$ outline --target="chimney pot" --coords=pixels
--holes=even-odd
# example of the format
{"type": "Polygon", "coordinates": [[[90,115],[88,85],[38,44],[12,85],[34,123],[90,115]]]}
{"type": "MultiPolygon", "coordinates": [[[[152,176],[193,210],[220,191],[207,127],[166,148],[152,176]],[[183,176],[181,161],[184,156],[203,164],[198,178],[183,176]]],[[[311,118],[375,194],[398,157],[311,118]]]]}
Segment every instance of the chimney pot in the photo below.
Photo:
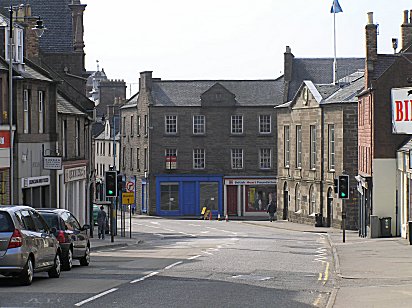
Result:
{"type": "Polygon", "coordinates": [[[406,24],[408,23],[408,14],[409,14],[408,10],[404,10],[404,19],[403,23],[406,24]]]}
{"type": "Polygon", "coordinates": [[[290,46],[286,46],[286,53],[291,53],[291,49],[290,46]]]}
{"type": "Polygon", "coordinates": [[[373,12],[369,12],[367,13],[368,19],[368,24],[373,24],[373,12]]]}

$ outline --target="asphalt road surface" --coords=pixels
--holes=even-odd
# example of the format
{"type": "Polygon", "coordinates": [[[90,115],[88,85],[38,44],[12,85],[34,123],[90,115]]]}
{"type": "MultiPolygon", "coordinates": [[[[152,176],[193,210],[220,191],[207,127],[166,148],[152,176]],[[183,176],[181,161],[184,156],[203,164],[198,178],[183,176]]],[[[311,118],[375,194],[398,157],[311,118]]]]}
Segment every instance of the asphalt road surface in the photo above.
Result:
{"type": "Polygon", "coordinates": [[[62,272],[60,279],[51,279],[42,273],[36,274],[32,286],[23,287],[11,280],[0,276],[0,307],[325,307],[333,287],[331,254],[324,234],[291,231],[253,224],[254,222],[182,220],[146,218],[133,220],[133,237],[142,240],[141,244],[119,248],[107,248],[93,252],[90,266],[82,267],[76,263],[71,272],[62,272]]]}

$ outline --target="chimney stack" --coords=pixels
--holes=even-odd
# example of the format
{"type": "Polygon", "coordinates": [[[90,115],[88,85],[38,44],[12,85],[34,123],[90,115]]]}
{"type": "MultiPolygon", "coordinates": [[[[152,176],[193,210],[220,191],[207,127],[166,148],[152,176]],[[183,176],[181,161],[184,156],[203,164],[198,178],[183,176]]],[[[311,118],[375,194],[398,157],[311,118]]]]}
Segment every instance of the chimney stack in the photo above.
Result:
{"type": "Polygon", "coordinates": [[[403,23],[401,26],[402,50],[405,50],[411,45],[412,41],[412,11],[404,10],[404,18],[403,23]]]}
{"type": "Polygon", "coordinates": [[[288,101],[289,83],[290,83],[292,79],[293,63],[294,55],[292,54],[290,46],[286,46],[286,50],[284,54],[284,96],[283,101],[286,102],[288,101]]]}
{"type": "Polygon", "coordinates": [[[145,71],[140,73],[139,92],[144,92],[142,91],[150,92],[152,88],[152,71],[145,71]]]}
{"type": "Polygon", "coordinates": [[[377,25],[373,23],[373,12],[368,12],[368,22],[365,28],[366,38],[366,47],[365,74],[365,78],[366,86],[370,85],[370,79],[369,75],[371,75],[374,70],[374,65],[377,60],[377,25]]]}

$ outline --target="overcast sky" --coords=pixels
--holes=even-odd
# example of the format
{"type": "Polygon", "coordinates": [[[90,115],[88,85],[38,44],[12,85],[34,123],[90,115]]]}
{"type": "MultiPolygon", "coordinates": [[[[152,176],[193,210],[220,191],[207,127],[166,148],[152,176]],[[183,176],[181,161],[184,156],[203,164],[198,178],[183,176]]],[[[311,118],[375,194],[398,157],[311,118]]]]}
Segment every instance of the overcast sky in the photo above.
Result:
{"type": "MultiPolygon", "coordinates": [[[[330,11],[333,0],[140,0],[81,0],[87,6],[84,14],[86,65],[86,70],[96,70],[96,59],[110,79],[124,79],[127,84],[129,97],[131,85],[132,93],[138,92],[137,84],[140,72],[147,70],[153,71],[153,76],[166,80],[187,79],[273,79],[283,74],[283,54],[287,45],[290,46],[295,57],[333,57],[333,15],[330,11]]],[[[378,53],[393,53],[391,41],[392,37],[398,37],[400,46],[400,26],[403,20],[403,11],[412,9],[412,0],[338,0],[344,12],[336,14],[337,57],[365,57],[364,29],[367,22],[367,12],[374,12],[374,22],[379,24],[378,53]]]]}

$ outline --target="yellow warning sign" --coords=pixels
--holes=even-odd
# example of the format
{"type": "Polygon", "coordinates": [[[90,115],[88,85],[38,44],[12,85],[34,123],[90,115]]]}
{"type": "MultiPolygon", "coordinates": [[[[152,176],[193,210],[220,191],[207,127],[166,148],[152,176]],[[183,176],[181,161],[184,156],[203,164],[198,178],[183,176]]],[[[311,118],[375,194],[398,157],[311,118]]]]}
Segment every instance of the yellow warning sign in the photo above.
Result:
{"type": "Polygon", "coordinates": [[[204,215],[207,209],[206,207],[203,207],[201,213],[201,215],[204,215]]]}
{"type": "Polygon", "coordinates": [[[123,192],[122,195],[122,203],[125,204],[134,204],[134,201],[135,197],[133,192],[123,192]]]}

